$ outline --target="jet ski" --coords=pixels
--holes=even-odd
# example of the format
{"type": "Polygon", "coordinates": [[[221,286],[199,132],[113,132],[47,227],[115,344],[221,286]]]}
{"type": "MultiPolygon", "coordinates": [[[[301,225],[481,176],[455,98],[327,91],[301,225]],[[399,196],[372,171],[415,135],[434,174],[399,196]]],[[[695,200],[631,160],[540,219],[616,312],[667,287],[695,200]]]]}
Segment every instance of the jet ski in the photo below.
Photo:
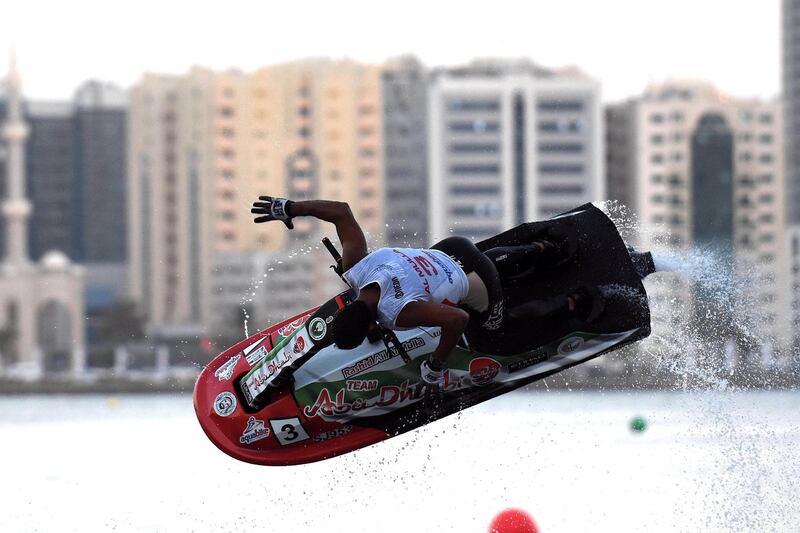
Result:
{"type": "MultiPolygon", "coordinates": [[[[309,463],[348,453],[404,433],[647,337],[651,333],[648,300],[641,280],[655,270],[649,253],[639,254],[625,244],[613,222],[597,207],[587,204],[544,221],[526,223],[475,244],[481,250],[531,243],[542,233],[554,230],[578,243],[573,258],[553,272],[510,282],[503,289],[504,305],[508,310],[531,300],[565,294],[579,286],[597,286],[604,294],[604,309],[599,318],[588,323],[573,319],[552,323],[506,321],[496,331],[470,327],[448,358],[444,387],[428,387],[420,379],[420,365],[438,345],[440,328],[422,327],[397,332],[378,328],[356,349],[342,350],[333,345],[330,327],[335,312],[357,297],[356,290],[346,289],[318,307],[292,316],[239,342],[212,360],[199,375],[194,391],[194,409],[205,434],[222,451],[237,459],[254,464],[282,466],[309,463]]],[[[325,241],[335,259],[339,254],[325,241]]]]}

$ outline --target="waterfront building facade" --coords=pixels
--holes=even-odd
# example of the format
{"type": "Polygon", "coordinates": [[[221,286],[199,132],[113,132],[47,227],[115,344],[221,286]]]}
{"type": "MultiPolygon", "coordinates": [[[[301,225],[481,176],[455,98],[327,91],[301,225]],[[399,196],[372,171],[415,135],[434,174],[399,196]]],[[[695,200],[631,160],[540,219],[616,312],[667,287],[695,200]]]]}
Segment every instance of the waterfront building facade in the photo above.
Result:
{"type": "Polygon", "coordinates": [[[433,241],[454,233],[477,239],[485,238],[522,222],[549,217],[584,203],[605,199],[604,157],[599,83],[573,69],[544,69],[526,61],[476,61],[466,67],[443,69],[434,73],[429,94],[429,221],[433,241]]]}
{"type": "MultiPolygon", "coordinates": [[[[646,249],[666,246],[672,249],[709,253],[721,276],[731,275],[730,289],[742,292],[731,305],[727,322],[744,324],[744,316],[760,339],[783,351],[789,344],[789,300],[786,246],[782,108],[780,102],[732,98],[704,82],[669,82],[650,86],[642,96],[610,107],[606,112],[608,120],[608,197],[621,199],[637,216],[640,227],[638,245],[646,249]]],[[[696,307],[697,288],[691,289],[687,282],[682,289],[675,287],[653,296],[696,307]]],[[[653,321],[674,327],[679,317],[653,321]]]]}

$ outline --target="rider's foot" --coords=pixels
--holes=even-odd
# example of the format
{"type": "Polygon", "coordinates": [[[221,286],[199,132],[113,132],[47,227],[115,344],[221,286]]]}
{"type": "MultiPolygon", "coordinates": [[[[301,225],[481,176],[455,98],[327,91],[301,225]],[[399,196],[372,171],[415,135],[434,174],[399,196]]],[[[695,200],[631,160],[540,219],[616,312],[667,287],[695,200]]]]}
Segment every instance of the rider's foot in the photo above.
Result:
{"type": "Polygon", "coordinates": [[[588,285],[581,287],[568,297],[570,314],[588,323],[593,323],[601,316],[604,310],[605,304],[604,298],[601,292],[597,287],[588,285]]]}
{"type": "Polygon", "coordinates": [[[436,360],[427,360],[422,362],[420,369],[422,379],[426,384],[436,386],[440,388],[444,386],[446,370],[440,366],[436,360]]]}

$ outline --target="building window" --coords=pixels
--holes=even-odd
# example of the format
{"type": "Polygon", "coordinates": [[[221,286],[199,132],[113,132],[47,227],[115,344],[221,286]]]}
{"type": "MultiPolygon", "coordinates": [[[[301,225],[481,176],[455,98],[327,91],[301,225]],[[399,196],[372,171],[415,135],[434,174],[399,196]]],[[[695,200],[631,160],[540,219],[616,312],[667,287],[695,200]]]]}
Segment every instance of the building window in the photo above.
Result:
{"type": "Polygon", "coordinates": [[[474,132],[478,133],[491,132],[495,132],[499,130],[499,123],[495,121],[488,121],[480,119],[478,119],[471,121],[453,121],[448,123],[448,130],[455,132],[474,132]]]}
{"type": "Polygon", "coordinates": [[[457,186],[454,186],[450,188],[451,193],[457,195],[494,195],[499,194],[500,190],[499,186],[472,186],[461,185],[457,186]]]}
{"type": "Polygon", "coordinates": [[[498,174],[500,168],[498,164],[483,164],[467,165],[461,164],[463,165],[451,165],[450,170],[451,173],[460,175],[467,174],[498,174]]]}
{"type": "Polygon", "coordinates": [[[766,164],[769,164],[773,162],[773,158],[772,154],[766,153],[759,155],[759,162],[766,164]]]}
{"type": "Polygon", "coordinates": [[[544,185],[540,187],[540,192],[543,194],[582,194],[584,190],[583,186],[578,184],[579,185],[544,185]]]}
{"type": "Polygon", "coordinates": [[[539,172],[543,174],[578,174],[584,172],[584,166],[581,164],[558,164],[553,163],[549,164],[539,164],[539,172]]]}
{"type": "Polygon", "coordinates": [[[584,106],[584,102],[579,100],[539,100],[537,104],[537,109],[542,112],[563,111],[579,112],[583,110],[584,106]]]}
{"type": "Polygon", "coordinates": [[[651,157],[651,163],[656,164],[662,164],[664,159],[662,154],[652,154],[651,157]]]}
{"type": "Polygon", "coordinates": [[[773,141],[773,135],[769,134],[763,134],[759,136],[759,142],[763,144],[771,144],[773,141]]]}
{"type": "Polygon", "coordinates": [[[562,119],[558,120],[548,120],[540,121],[538,125],[539,131],[545,133],[577,133],[583,131],[583,121],[580,119],[562,119]]]}
{"type": "Polygon", "coordinates": [[[543,153],[571,153],[573,154],[582,153],[584,148],[583,144],[577,143],[561,142],[563,143],[539,143],[539,151],[543,153]]]}
{"type": "Polygon", "coordinates": [[[775,197],[771,194],[763,194],[758,197],[758,201],[761,203],[765,203],[769,204],[773,203],[775,197]]]}
{"type": "Polygon", "coordinates": [[[654,134],[656,135],[652,135],[650,139],[651,143],[656,144],[662,144],[664,140],[664,139],[663,135],[659,134],[654,134]]]}
{"type": "Polygon", "coordinates": [[[499,145],[496,143],[451,143],[449,149],[451,153],[495,153],[499,152],[499,145]]]}
{"type": "Polygon", "coordinates": [[[675,186],[682,185],[684,182],[680,175],[678,174],[671,174],[668,181],[669,185],[675,186]]]}
{"type": "Polygon", "coordinates": [[[459,98],[452,98],[447,100],[447,109],[450,111],[495,111],[499,110],[500,105],[498,100],[494,99],[470,100],[459,98]]]}
{"type": "Polygon", "coordinates": [[[649,120],[650,122],[655,124],[659,124],[664,122],[664,115],[660,113],[654,113],[650,115],[649,120]]]}
{"type": "Polygon", "coordinates": [[[651,177],[651,182],[657,184],[663,183],[664,181],[664,176],[660,174],[653,174],[651,177]]]}

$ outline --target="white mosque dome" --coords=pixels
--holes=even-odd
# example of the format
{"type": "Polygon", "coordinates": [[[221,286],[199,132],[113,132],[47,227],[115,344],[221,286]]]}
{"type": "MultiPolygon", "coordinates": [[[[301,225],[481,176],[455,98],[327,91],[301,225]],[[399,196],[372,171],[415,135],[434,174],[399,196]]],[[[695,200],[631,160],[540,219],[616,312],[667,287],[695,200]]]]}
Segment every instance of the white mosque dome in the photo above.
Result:
{"type": "Polygon", "coordinates": [[[41,265],[47,270],[63,270],[69,268],[71,263],[67,255],[60,251],[56,250],[51,250],[44,254],[40,261],[41,265]]]}

